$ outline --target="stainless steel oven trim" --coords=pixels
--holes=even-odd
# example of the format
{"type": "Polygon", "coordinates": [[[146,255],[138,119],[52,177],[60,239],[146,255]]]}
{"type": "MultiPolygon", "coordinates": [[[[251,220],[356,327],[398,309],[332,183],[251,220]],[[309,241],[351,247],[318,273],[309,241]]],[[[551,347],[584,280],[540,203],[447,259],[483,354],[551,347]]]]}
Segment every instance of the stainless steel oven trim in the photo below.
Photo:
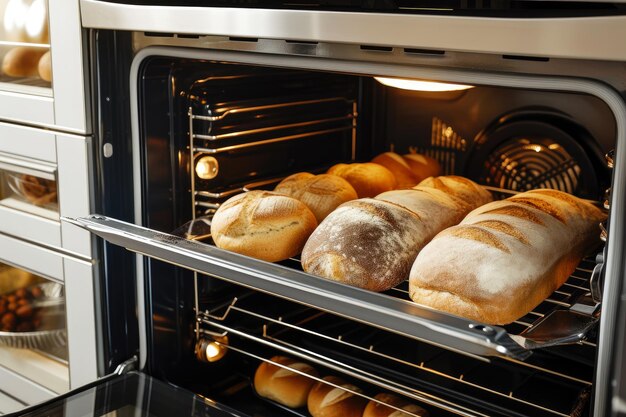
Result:
{"type": "Polygon", "coordinates": [[[157,6],[143,6],[111,3],[94,0],[80,0],[82,24],[85,28],[240,37],[299,40],[463,51],[488,53],[605,60],[626,60],[626,48],[620,40],[626,38],[626,16],[530,19],[445,16],[399,14],[231,8],[157,6]]]}
{"type": "MultiPolygon", "coordinates": [[[[137,95],[139,67],[145,58],[156,55],[204,59],[249,64],[328,71],[331,67],[334,71],[367,75],[382,75],[435,80],[459,83],[575,92],[589,94],[603,100],[612,111],[615,117],[617,135],[610,222],[621,227],[613,227],[608,239],[606,263],[606,276],[615,278],[606,280],[603,297],[604,301],[600,327],[600,337],[598,352],[598,365],[596,371],[596,392],[605,397],[594,401],[594,415],[599,416],[605,415],[611,389],[609,377],[612,373],[613,348],[612,343],[612,330],[616,324],[616,318],[623,281],[623,259],[624,228],[619,214],[626,211],[626,148],[621,146],[626,140],[626,105],[617,91],[598,81],[565,77],[549,76],[519,75],[436,68],[403,66],[380,63],[355,62],[299,56],[278,56],[239,52],[160,47],[149,47],[138,52],[131,67],[130,82],[134,183],[135,197],[135,224],[142,224],[141,211],[141,178],[139,152],[138,100],[137,95]]],[[[145,321],[143,292],[143,262],[137,262],[140,334],[140,367],[144,367],[146,359],[145,321]]]]}

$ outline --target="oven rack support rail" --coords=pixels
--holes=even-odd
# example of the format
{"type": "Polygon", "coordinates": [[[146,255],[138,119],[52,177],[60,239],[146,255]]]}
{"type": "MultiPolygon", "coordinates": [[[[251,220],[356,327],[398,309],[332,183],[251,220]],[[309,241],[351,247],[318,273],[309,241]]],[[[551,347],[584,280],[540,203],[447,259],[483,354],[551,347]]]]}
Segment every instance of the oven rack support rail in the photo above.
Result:
{"type": "Polygon", "coordinates": [[[197,272],[316,308],[470,356],[485,361],[491,356],[512,358],[523,360],[531,355],[532,350],[523,346],[517,341],[503,328],[469,320],[430,309],[406,300],[364,290],[321,278],[287,267],[258,260],[220,249],[211,245],[185,239],[100,215],[92,215],[75,219],[64,217],[63,220],[89,231],[111,243],[124,247],[131,251],[197,272]]]}

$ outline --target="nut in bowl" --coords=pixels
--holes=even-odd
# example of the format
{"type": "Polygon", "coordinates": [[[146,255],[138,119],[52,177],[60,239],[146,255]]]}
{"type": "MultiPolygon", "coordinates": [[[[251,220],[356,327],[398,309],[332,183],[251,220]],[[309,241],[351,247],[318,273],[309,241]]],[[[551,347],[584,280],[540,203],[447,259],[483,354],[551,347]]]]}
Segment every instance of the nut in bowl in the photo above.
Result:
{"type": "Polygon", "coordinates": [[[7,179],[9,187],[16,196],[25,201],[31,204],[53,210],[58,210],[57,195],[57,186],[56,181],[50,180],[27,174],[6,173],[7,179]]]}

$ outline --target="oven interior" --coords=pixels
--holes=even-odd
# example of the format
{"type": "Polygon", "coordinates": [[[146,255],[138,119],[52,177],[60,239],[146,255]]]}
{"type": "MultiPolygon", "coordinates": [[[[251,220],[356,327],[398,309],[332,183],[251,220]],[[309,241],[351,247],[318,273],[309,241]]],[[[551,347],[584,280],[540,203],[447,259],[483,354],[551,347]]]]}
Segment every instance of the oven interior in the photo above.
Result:
{"type": "MultiPolygon", "coordinates": [[[[142,62],[138,93],[144,227],[170,233],[191,221],[206,225],[221,202],[234,194],[257,188],[271,189],[282,177],[301,171],[321,173],[337,162],[366,161],[384,151],[425,153],[439,161],[445,174],[464,175],[490,188],[497,197],[534,188],[555,188],[601,203],[611,185],[611,172],[604,155],[615,147],[616,127],[611,111],[600,99],[585,94],[475,85],[466,90],[439,92],[412,91],[385,86],[369,76],[243,65],[213,61],[153,56],[142,62]]],[[[308,415],[305,409],[293,410],[255,395],[251,381],[257,366],[275,355],[293,356],[314,365],[323,376],[336,374],[362,388],[369,399],[380,392],[394,392],[428,409],[432,416],[588,416],[592,401],[597,332],[594,327],[580,343],[537,350],[524,361],[508,358],[480,358],[317,309],[154,260],[145,260],[148,321],[149,370],[152,374],[255,416],[308,415]],[[210,345],[217,358],[206,356],[210,345]]],[[[528,315],[505,327],[509,334],[521,334],[554,309],[567,309],[590,290],[589,281],[601,248],[590,248],[590,253],[563,287],[528,315]]],[[[409,300],[405,282],[384,295],[409,300]]],[[[282,262],[287,267],[300,269],[298,258],[282,262]]],[[[193,234],[211,244],[205,230],[193,234]]]]}

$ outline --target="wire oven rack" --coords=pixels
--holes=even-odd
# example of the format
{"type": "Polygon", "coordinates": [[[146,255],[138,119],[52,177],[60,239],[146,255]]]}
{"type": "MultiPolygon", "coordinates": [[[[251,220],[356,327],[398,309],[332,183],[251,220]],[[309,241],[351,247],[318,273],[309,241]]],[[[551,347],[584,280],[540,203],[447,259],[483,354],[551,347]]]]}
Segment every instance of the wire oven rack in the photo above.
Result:
{"type": "MultiPolygon", "coordinates": [[[[198,337],[209,337],[217,332],[229,335],[231,342],[227,348],[260,361],[274,362],[258,353],[259,349],[235,346],[235,338],[274,349],[286,354],[323,367],[327,369],[404,396],[452,414],[464,416],[483,416],[485,407],[500,411],[502,415],[565,416],[577,416],[587,400],[591,385],[592,367],[585,367],[567,359],[541,356],[534,361],[494,360],[487,364],[432,346],[421,344],[363,324],[338,320],[333,315],[294,304],[271,299],[260,293],[248,292],[225,306],[198,313],[198,337]],[[558,399],[545,395],[544,389],[549,389],[558,399]],[[464,398],[470,395],[473,399],[464,398]]],[[[370,399],[366,394],[354,393],[370,399]]]]}

